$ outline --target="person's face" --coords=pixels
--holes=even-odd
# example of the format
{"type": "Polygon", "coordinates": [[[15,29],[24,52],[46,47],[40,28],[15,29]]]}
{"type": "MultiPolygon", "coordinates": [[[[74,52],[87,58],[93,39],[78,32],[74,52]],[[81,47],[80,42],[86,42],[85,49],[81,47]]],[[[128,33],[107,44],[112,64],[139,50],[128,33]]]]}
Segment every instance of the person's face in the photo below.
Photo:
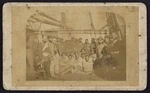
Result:
{"type": "Polygon", "coordinates": [[[83,49],[80,51],[83,53],[86,51],[83,49]]]}
{"type": "Polygon", "coordinates": [[[65,39],[65,43],[68,43],[67,39],[66,41],[65,39]]]}
{"type": "Polygon", "coordinates": [[[81,43],[82,42],[82,38],[79,38],[79,42],[81,43]]]}
{"type": "Polygon", "coordinates": [[[94,37],[93,39],[92,37],[91,42],[94,43],[95,41],[94,37]]]}
{"type": "Polygon", "coordinates": [[[85,55],[83,54],[80,55],[82,56],[80,57],[85,58],[85,55]]]}
{"type": "Polygon", "coordinates": [[[86,55],[85,60],[88,61],[89,59],[88,55],[87,57],[86,55]]]}
{"type": "Polygon", "coordinates": [[[112,35],[113,39],[116,39],[117,36],[116,33],[113,33],[112,35]]]}
{"type": "Polygon", "coordinates": [[[88,39],[87,40],[86,38],[85,43],[88,43],[88,39]]]}
{"type": "Polygon", "coordinates": [[[72,58],[72,56],[70,54],[68,58],[71,60],[72,58]]]}

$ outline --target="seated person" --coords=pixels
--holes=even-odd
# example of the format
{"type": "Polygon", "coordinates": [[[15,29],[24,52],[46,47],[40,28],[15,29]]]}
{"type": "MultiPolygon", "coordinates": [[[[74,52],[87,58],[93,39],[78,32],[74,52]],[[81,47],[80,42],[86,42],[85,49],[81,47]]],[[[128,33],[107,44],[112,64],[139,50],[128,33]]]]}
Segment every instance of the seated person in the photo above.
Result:
{"type": "Polygon", "coordinates": [[[96,61],[97,57],[96,53],[92,53],[90,56],[92,59],[93,63],[96,61]]]}
{"type": "Polygon", "coordinates": [[[83,62],[84,60],[81,56],[80,57],[78,52],[74,53],[76,54],[76,58],[74,62],[74,73],[78,74],[82,74],[83,72],[83,62]]]}
{"type": "Polygon", "coordinates": [[[93,62],[91,58],[87,55],[86,54],[85,59],[83,63],[84,73],[87,74],[92,74],[93,72],[93,62]]]}
{"type": "Polygon", "coordinates": [[[70,67],[71,71],[71,73],[75,73],[75,55],[73,54],[74,55],[69,55],[68,59],[69,58],[70,67]]]}
{"type": "Polygon", "coordinates": [[[60,59],[59,66],[59,73],[61,74],[65,74],[69,72],[70,70],[70,64],[68,58],[65,54],[66,53],[63,53],[60,59]]]}

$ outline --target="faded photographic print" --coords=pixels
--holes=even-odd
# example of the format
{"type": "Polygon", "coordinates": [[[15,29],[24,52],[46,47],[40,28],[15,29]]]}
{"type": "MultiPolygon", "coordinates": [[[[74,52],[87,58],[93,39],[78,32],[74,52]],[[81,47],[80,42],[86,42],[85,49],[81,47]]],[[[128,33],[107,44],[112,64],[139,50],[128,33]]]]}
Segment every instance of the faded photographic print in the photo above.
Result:
{"type": "MultiPolygon", "coordinates": [[[[122,15],[117,14],[112,11],[108,12],[100,12],[101,7],[95,11],[91,11],[85,8],[83,11],[79,10],[72,11],[74,8],[70,6],[66,8],[61,10],[57,7],[47,8],[46,12],[38,10],[27,19],[26,32],[26,58],[27,56],[26,65],[26,79],[29,80],[118,80],[118,81],[122,80],[126,80],[126,25],[125,20],[122,15]],[[54,10],[56,12],[50,12],[54,10]]],[[[78,9],[83,7],[79,7],[78,9]]],[[[132,7],[135,8],[137,7],[132,7]]]]}
{"type": "Polygon", "coordinates": [[[146,57],[147,50],[146,43],[146,8],[144,4],[138,3],[132,3],[134,4],[126,3],[105,3],[107,4],[99,3],[28,3],[6,3],[3,7],[3,31],[4,39],[3,37],[4,46],[3,57],[4,61],[3,78],[4,82],[3,84],[4,88],[14,90],[57,90],[141,90],[145,89],[146,85],[146,70],[147,72],[146,57]]]}

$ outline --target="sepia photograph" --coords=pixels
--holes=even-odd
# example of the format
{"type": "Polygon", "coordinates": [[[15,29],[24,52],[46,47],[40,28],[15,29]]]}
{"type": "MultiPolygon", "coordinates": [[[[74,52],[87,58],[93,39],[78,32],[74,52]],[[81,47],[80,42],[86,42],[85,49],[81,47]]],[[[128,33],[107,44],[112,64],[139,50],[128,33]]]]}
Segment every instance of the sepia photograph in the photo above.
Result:
{"type": "Polygon", "coordinates": [[[65,12],[60,11],[56,13],[49,12],[45,13],[37,10],[35,14],[31,15],[27,21],[26,30],[26,58],[27,56],[26,63],[26,79],[29,80],[126,80],[126,33],[126,24],[124,18],[121,16],[112,12],[102,12],[94,13],[86,11],[81,14],[74,12],[68,10],[70,9],[66,9],[65,12]]]}
{"type": "Polygon", "coordinates": [[[143,4],[139,3],[130,4],[128,3],[122,3],[118,4],[110,3],[106,4],[100,3],[79,3],[75,4],[71,3],[6,3],[3,7],[3,16],[4,22],[3,20],[4,27],[3,31],[4,37],[4,70],[3,74],[4,76],[3,80],[5,81],[3,85],[10,89],[43,90],[47,89],[54,90],[64,90],[68,89],[73,90],[86,90],[84,89],[93,90],[105,90],[109,89],[114,90],[123,90],[127,89],[140,90],[144,89],[146,85],[146,49],[146,8],[143,4]]]}

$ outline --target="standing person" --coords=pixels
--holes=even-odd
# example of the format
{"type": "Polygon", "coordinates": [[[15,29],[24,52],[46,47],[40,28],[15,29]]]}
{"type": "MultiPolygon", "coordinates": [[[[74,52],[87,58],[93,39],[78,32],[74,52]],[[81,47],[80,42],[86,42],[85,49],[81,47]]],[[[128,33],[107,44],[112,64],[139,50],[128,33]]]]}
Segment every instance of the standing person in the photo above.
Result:
{"type": "Polygon", "coordinates": [[[51,60],[50,69],[49,68],[51,76],[53,79],[55,76],[55,70],[58,75],[59,66],[58,68],[59,64],[58,66],[59,60],[59,53],[56,45],[55,44],[55,40],[57,39],[53,38],[50,38],[49,40],[49,44],[48,44],[50,51],[51,60]]]}
{"type": "Polygon", "coordinates": [[[59,74],[59,66],[60,56],[58,51],[56,51],[53,57],[53,59],[51,63],[50,70],[51,75],[54,77],[56,77],[54,76],[59,74]]]}
{"type": "Polygon", "coordinates": [[[79,52],[82,50],[83,46],[82,38],[79,38],[78,42],[79,41],[78,49],[79,49],[78,53],[79,52]]]}
{"type": "Polygon", "coordinates": [[[103,39],[102,38],[98,38],[97,51],[98,60],[99,59],[103,58],[102,57],[102,49],[104,48],[105,44],[103,43],[103,39]]]}
{"type": "Polygon", "coordinates": [[[86,54],[86,50],[82,49],[81,48],[80,54],[86,54]]]}
{"type": "Polygon", "coordinates": [[[92,38],[91,41],[90,50],[91,48],[91,53],[96,53],[96,43],[94,38],[92,38]]]}
{"type": "Polygon", "coordinates": [[[115,63],[119,63],[120,61],[120,52],[121,48],[120,50],[121,44],[120,46],[121,42],[118,37],[116,33],[112,33],[112,41],[110,51],[114,60],[117,62],[115,63]]]}
{"type": "Polygon", "coordinates": [[[83,48],[86,52],[88,55],[90,52],[90,44],[88,40],[89,39],[85,39],[85,42],[83,48]]]}

